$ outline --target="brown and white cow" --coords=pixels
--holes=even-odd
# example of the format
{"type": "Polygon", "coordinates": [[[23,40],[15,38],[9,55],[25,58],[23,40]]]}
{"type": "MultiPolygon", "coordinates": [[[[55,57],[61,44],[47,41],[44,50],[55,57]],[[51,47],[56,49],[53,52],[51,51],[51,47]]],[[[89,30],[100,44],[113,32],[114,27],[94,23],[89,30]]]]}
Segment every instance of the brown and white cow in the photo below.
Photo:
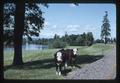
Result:
{"type": "Polygon", "coordinates": [[[73,66],[71,67],[75,66],[75,60],[77,52],[77,49],[75,48],[73,49],[65,49],[67,50],[62,49],[57,51],[54,56],[56,67],[56,74],[61,75],[61,72],[63,66],[65,70],[66,67],[67,68],[68,65],[73,66]]]}
{"type": "Polygon", "coordinates": [[[75,48],[73,49],[66,49],[65,54],[66,58],[65,63],[65,67],[67,67],[69,65],[73,67],[75,66],[75,61],[77,53],[77,50],[79,49],[75,48]]]}

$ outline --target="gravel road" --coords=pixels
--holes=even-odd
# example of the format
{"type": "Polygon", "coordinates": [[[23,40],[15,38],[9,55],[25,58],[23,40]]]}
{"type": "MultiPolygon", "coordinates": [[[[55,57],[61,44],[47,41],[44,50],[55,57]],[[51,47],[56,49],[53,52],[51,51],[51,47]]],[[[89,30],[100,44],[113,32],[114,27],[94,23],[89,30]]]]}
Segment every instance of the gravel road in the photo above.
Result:
{"type": "Polygon", "coordinates": [[[95,80],[93,79],[97,80],[95,79],[104,80],[115,79],[116,75],[116,46],[114,46],[112,51],[106,54],[105,55],[103,58],[96,61],[90,64],[88,64],[82,68],[80,69],[78,69],[69,73],[68,74],[65,78],[66,79],[76,79],[76,80],[80,79],[78,80],[83,79],[91,79],[95,80]]]}

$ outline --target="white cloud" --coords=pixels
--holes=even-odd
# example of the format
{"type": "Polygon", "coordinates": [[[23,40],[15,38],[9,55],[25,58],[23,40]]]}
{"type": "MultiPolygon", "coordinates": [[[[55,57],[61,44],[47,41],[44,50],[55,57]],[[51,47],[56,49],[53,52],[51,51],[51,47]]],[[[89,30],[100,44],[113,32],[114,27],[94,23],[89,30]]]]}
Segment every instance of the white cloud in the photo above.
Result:
{"type": "Polygon", "coordinates": [[[91,32],[98,29],[97,26],[95,26],[87,24],[87,25],[84,26],[84,30],[87,31],[91,31],[91,32]]]}
{"type": "Polygon", "coordinates": [[[62,35],[64,35],[66,31],[69,35],[71,34],[75,34],[79,33],[79,28],[80,30],[79,25],[75,24],[71,25],[73,24],[69,25],[68,24],[64,30],[64,34],[62,35]]]}
{"type": "Polygon", "coordinates": [[[57,28],[57,25],[54,25],[51,27],[56,28],[57,28]]]}
{"type": "Polygon", "coordinates": [[[100,32],[101,28],[99,26],[87,24],[86,26],[85,24],[83,30],[82,28],[83,32],[87,32],[85,33],[89,32],[92,32],[95,39],[100,38],[100,32]]]}
{"type": "Polygon", "coordinates": [[[72,34],[83,34],[85,31],[85,33],[90,32],[92,32],[95,37],[95,38],[99,38],[101,28],[96,25],[87,24],[77,25],[79,24],[74,24],[66,25],[64,26],[60,24],[61,25],[53,24],[55,25],[50,24],[50,26],[45,28],[42,30],[41,31],[40,36],[47,38],[48,36],[48,38],[53,37],[54,37],[54,34],[59,34],[57,35],[63,36],[65,33],[66,31],[69,35],[72,34]]]}
{"type": "Polygon", "coordinates": [[[75,7],[77,5],[73,4],[69,4],[71,8],[72,7],[75,7]]]}
{"type": "Polygon", "coordinates": [[[84,28],[82,28],[82,31],[85,32],[94,32],[95,31],[94,28],[84,26],[84,28]]]}
{"type": "Polygon", "coordinates": [[[70,28],[69,31],[74,32],[78,30],[75,28],[70,28]]]}
{"type": "Polygon", "coordinates": [[[53,37],[53,35],[50,29],[49,31],[45,30],[45,31],[41,31],[40,36],[40,38],[49,38],[53,37]]]}
{"type": "Polygon", "coordinates": [[[65,30],[68,32],[74,32],[78,30],[79,29],[79,25],[67,25],[67,28],[65,30]]]}
{"type": "Polygon", "coordinates": [[[67,25],[67,28],[75,28],[79,27],[79,25],[67,25]]]}
{"type": "Polygon", "coordinates": [[[68,28],[72,27],[72,25],[67,25],[67,29],[68,28]]]}

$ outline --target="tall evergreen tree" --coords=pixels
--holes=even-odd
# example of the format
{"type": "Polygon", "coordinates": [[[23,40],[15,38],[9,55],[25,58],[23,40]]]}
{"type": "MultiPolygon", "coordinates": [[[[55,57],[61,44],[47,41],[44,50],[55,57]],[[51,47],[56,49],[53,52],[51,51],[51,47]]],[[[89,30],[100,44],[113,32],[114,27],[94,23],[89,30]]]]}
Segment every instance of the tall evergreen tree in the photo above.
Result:
{"type": "Polygon", "coordinates": [[[105,13],[106,13],[104,17],[102,26],[101,27],[101,39],[103,39],[105,44],[109,41],[106,40],[109,38],[111,29],[110,30],[110,26],[108,16],[108,12],[106,10],[105,13]]]}

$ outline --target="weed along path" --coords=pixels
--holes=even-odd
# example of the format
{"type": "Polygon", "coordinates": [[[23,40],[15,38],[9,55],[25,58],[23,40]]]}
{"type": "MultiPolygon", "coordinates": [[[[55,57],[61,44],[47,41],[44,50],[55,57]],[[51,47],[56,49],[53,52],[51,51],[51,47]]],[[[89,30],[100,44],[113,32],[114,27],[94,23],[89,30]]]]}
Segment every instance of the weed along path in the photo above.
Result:
{"type": "Polygon", "coordinates": [[[90,64],[85,65],[85,66],[80,69],[78,69],[75,71],[68,73],[68,75],[64,78],[67,79],[102,79],[106,80],[111,79],[115,79],[116,75],[116,46],[114,46],[112,51],[111,51],[108,53],[103,54],[106,55],[104,57],[90,64]]]}

